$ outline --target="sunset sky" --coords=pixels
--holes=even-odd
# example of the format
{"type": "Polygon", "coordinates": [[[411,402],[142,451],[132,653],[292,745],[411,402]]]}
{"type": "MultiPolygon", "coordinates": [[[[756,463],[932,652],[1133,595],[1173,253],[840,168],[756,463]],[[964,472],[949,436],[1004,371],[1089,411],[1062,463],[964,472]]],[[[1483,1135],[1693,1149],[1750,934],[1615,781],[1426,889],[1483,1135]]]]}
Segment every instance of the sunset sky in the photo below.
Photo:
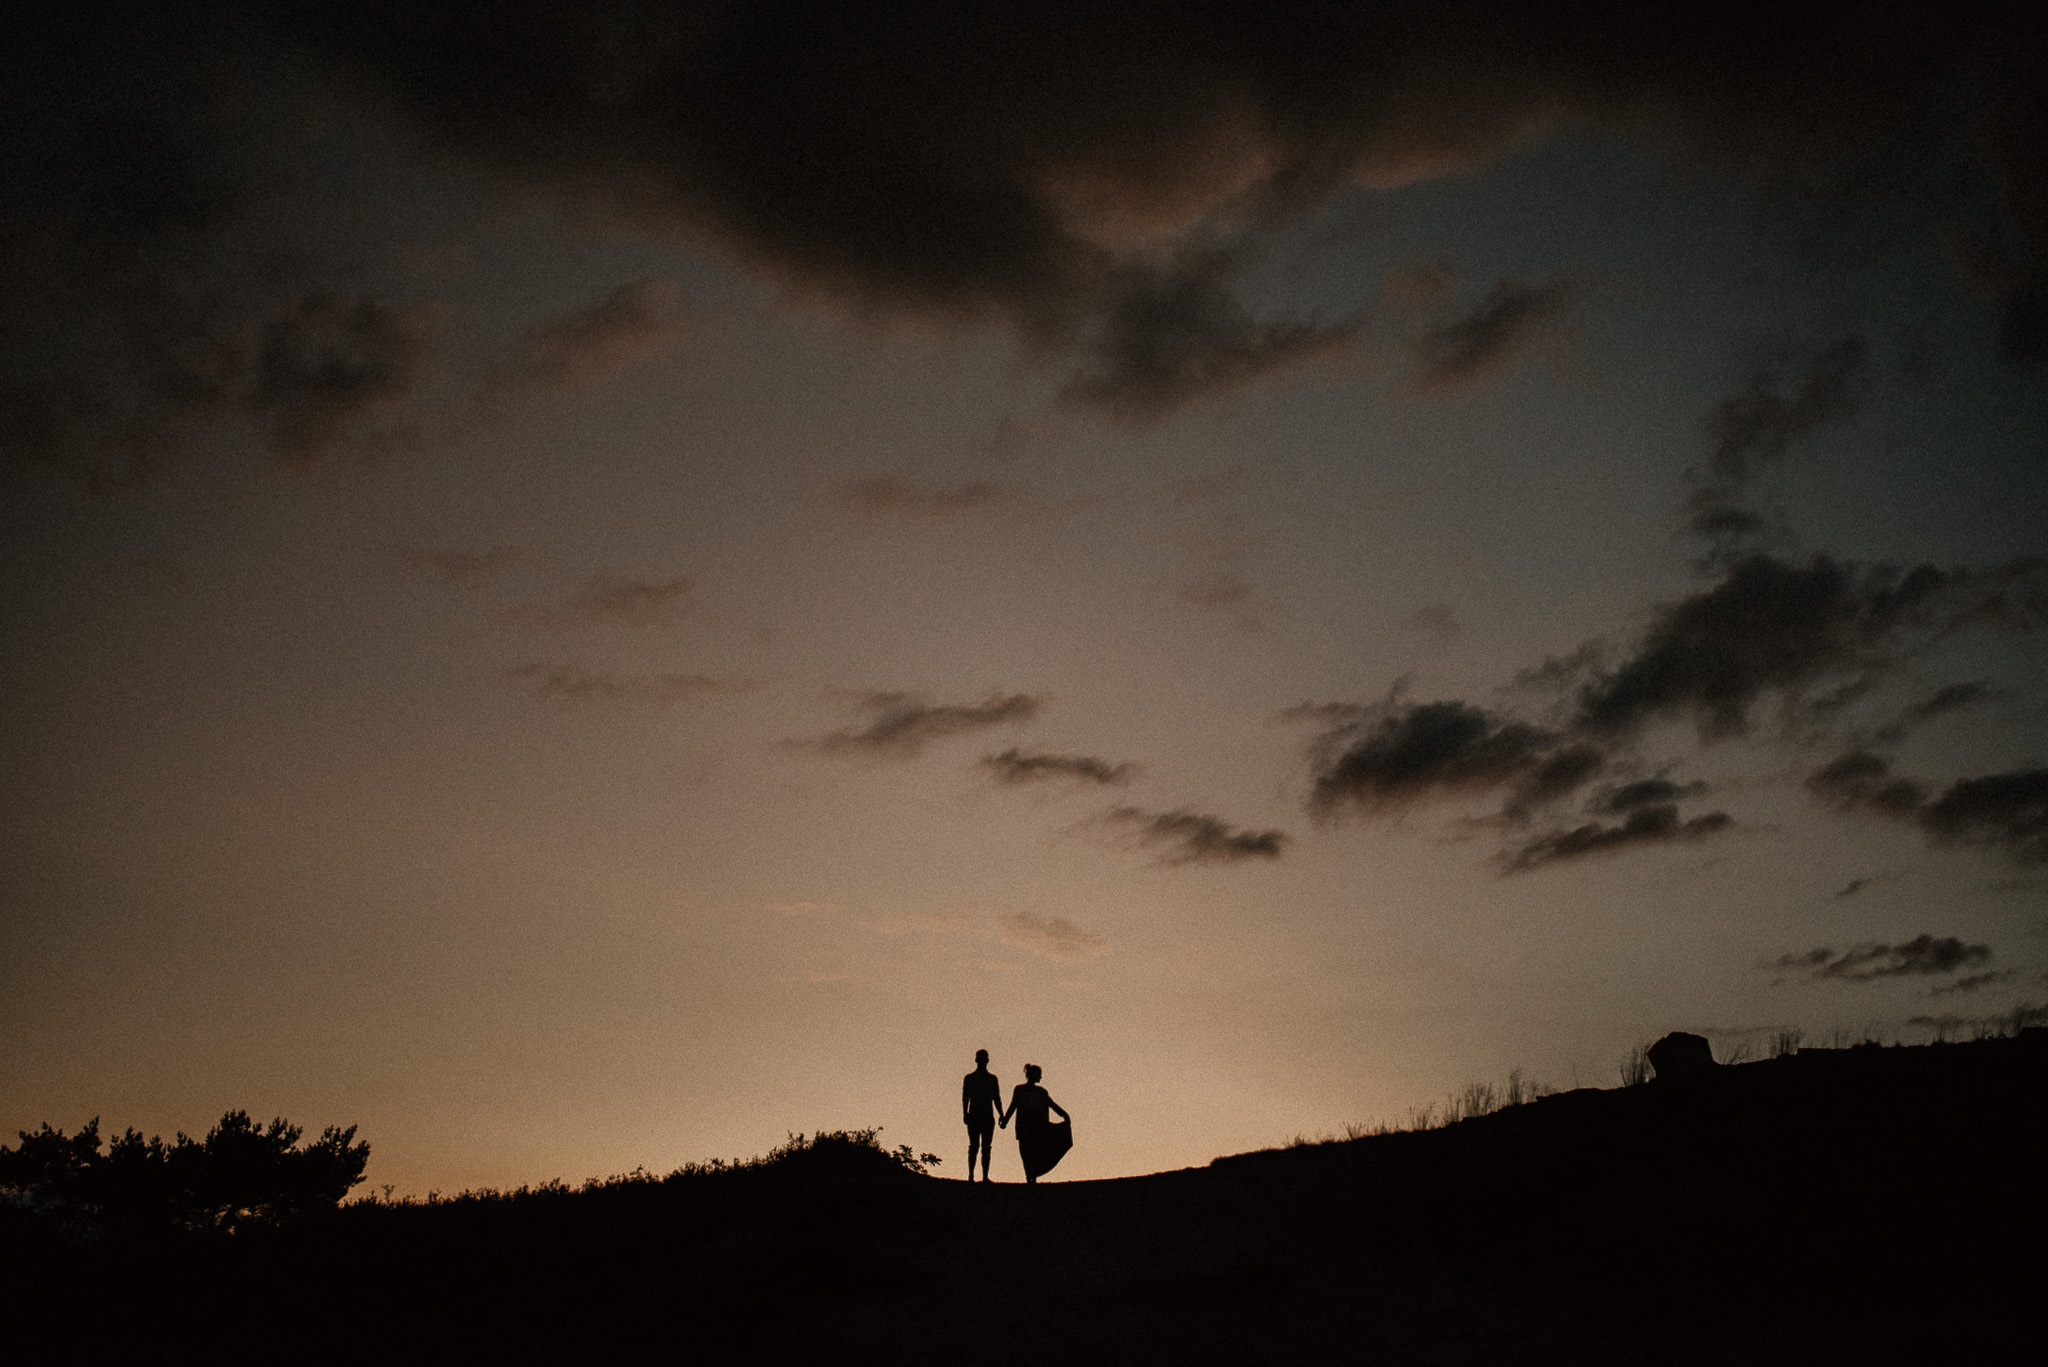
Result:
{"type": "MultiPolygon", "coordinates": [[[[1749,28],[1593,4],[1566,26],[1523,6],[529,4],[70,6],[0,60],[0,1135],[47,1122],[200,1133],[228,1108],[362,1127],[373,1186],[449,1191],[762,1153],[792,1131],[868,1126],[963,1168],[958,1081],[984,1046],[1006,1090],[1036,1061],[1079,1136],[1059,1179],[1138,1174],[1407,1113],[1474,1077],[1608,1086],[1631,1045],[1690,1028],[1728,1054],[1787,1027],[1920,1040],[2048,997],[2048,27],[1988,11],[1816,9],[1749,28]]],[[[994,1175],[1022,1179],[1007,1136],[994,1175]]]]}

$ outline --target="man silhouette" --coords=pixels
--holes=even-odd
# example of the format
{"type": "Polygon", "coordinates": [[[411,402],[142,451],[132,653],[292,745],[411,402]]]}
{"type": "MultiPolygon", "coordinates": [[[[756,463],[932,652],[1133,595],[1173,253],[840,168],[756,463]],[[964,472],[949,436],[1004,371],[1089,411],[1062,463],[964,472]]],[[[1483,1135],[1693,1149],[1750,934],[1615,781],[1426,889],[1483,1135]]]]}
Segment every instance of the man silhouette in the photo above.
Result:
{"type": "Polygon", "coordinates": [[[989,1055],[984,1048],[975,1053],[975,1070],[964,1077],[962,1092],[963,1120],[968,1130],[970,1149],[967,1180],[972,1182],[976,1157],[979,1153],[983,1182],[989,1181],[988,1171],[996,1122],[996,1113],[1001,1107],[999,1080],[987,1070],[989,1055]]]}

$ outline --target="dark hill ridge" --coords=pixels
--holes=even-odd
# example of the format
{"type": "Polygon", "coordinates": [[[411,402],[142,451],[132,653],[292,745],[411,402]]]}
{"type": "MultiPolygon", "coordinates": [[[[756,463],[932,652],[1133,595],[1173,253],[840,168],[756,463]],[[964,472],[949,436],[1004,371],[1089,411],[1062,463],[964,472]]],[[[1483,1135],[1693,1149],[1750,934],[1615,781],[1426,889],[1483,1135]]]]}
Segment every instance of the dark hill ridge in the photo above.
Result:
{"type": "Polygon", "coordinates": [[[2048,1030],[2012,1038],[1936,1046],[1819,1050],[1621,1090],[1567,1092],[1439,1130],[1230,1156],[1203,1168],[1098,1182],[982,1186],[915,1176],[875,1149],[734,1173],[470,1202],[349,1207],[321,1226],[190,1249],[14,1247],[3,1273],[33,1320],[89,1359],[128,1347],[197,1352],[228,1343],[288,1345],[294,1357],[471,1361],[508,1356],[620,1361],[1189,1362],[1943,1363],[2038,1355],[2048,1280],[2042,1216],[2048,1212],[2048,1030]]]}

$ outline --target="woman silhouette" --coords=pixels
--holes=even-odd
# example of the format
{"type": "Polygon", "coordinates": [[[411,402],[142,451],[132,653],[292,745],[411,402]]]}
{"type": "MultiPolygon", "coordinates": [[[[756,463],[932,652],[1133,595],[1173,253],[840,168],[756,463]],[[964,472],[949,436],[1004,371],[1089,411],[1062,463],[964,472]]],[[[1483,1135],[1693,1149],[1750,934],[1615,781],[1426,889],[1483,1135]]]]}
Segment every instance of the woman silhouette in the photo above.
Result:
{"type": "Polygon", "coordinates": [[[1018,1121],[1018,1145],[1027,1183],[1035,1183],[1039,1175],[1052,1169],[1072,1145],[1071,1116],[1053,1100],[1039,1083],[1043,1071],[1036,1064],[1025,1064],[1026,1081],[1014,1088],[1011,1101],[998,1123],[1006,1128],[1014,1115],[1018,1121]],[[1058,1113],[1064,1123],[1053,1123],[1047,1111],[1058,1113]]]}

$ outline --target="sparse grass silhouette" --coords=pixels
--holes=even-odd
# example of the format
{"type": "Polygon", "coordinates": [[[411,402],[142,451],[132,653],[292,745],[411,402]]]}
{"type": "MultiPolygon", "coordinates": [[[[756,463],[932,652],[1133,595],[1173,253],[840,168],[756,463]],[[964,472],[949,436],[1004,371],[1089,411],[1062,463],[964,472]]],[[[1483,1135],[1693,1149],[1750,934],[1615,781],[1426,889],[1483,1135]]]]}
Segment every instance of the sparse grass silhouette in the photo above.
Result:
{"type": "Polygon", "coordinates": [[[1497,1086],[1488,1080],[1471,1080],[1446,1096],[1443,1101],[1409,1109],[1406,1123],[1387,1121],[1348,1123],[1341,1132],[1316,1135],[1297,1134],[1286,1147],[1294,1148],[1348,1142],[1371,1137],[1436,1130],[1534,1101],[1555,1091],[1533,1079],[1519,1066],[1511,1069],[1503,1085],[1497,1086]]]}
{"type": "MultiPolygon", "coordinates": [[[[1343,1143],[1373,1137],[1438,1130],[1556,1094],[1557,1090],[1532,1080],[1524,1068],[1516,1066],[1499,1087],[1487,1080],[1470,1080],[1438,1102],[1410,1108],[1404,1121],[1347,1122],[1338,1132],[1298,1133],[1282,1147],[1299,1148],[1343,1143]]],[[[1937,1042],[1946,1042],[1951,1034],[1967,1026],[1973,1041],[2015,1037],[2025,1029],[2048,1025],[2048,1007],[2022,1003],[2009,1011],[1976,1018],[1916,1018],[1912,1021],[1933,1031],[1937,1042]]],[[[1803,1027],[1791,1026],[1773,1030],[1765,1037],[1743,1037],[1715,1049],[1716,1062],[1727,1067],[1797,1055],[1807,1036],[1803,1027]]],[[[1646,1085],[1656,1076],[1649,1059],[1649,1041],[1633,1044],[1617,1065],[1618,1084],[1624,1088],[1646,1085]]],[[[1826,1049],[1896,1044],[1896,1036],[1873,1023],[1858,1030],[1837,1026],[1828,1033],[1826,1049]]]]}
{"type": "Polygon", "coordinates": [[[352,1204],[397,1208],[557,1200],[582,1194],[676,1187],[730,1176],[775,1172],[827,1177],[853,1178],[898,1172],[927,1177],[943,1160],[933,1153],[915,1153],[907,1143],[888,1150],[879,1142],[881,1127],[857,1130],[822,1130],[811,1136],[794,1132],[765,1155],[727,1160],[716,1158],[686,1163],[660,1176],[640,1167],[626,1173],[590,1177],[575,1185],[558,1178],[508,1189],[485,1187],[467,1189],[450,1197],[434,1190],[423,1196],[392,1196],[389,1186],[352,1204]]]}

